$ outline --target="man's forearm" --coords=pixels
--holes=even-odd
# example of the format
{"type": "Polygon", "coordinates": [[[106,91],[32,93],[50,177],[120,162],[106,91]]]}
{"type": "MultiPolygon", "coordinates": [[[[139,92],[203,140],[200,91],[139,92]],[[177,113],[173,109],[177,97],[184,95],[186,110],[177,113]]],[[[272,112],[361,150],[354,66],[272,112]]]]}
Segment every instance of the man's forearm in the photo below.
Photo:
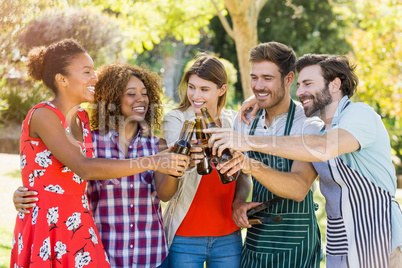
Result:
{"type": "Polygon", "coordinates": [[[260,152],[265,154],[269,154],[289,159],[301,161],[314,162],[324,161],[329,159],[329,152],[326,147],[326,141],[324,136],[308,135],[299,135],[295,136],[287,136],[283,137],[269,136],[246,136],[246,142],[247,150],[260,152]]]}
{"type": "MultiPolygon", "coordinates": [[[[305,170],[307,174],[300,172],[282,172],[274,169],[256,160],[251,159],[248,170],[249,174],[253,176],[256,180],[260,182],[263,186],[276,195],[281,197],[294,200],[299,202],[304,199],[312,184],[315,178],[314,172],[312,166],[305,170]]],[[[303,163],[306,165],[308,163],[303,163]]]]}

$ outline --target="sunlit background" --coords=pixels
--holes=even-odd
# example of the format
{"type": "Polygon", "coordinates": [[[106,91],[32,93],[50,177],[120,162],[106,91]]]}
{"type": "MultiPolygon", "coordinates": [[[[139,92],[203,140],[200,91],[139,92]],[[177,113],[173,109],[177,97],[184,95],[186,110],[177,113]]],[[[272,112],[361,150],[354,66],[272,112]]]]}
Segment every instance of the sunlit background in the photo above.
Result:
{"type": "MultiPolygon", "coordinates": [[[[3,165],[0,170],[0,195],[7,208],[1,212],[4,216],[0,222],[0,267],[8,267],[11,247],[11,236],[15,214],[11,201],[12,192],[20,183],[17,157],[19,146],[20,125],[28,110],[36,103],[51,98],[51,93],[40,83],[35,83],[27,77],[25,63],[27,51],[34,46],[46,45],[65,38],[74,38],[84,46],[94,60],[96,67],[118,60],[138,65],[145,64],[163,77],[165,94],[165,113],[178,102],[177,87],[185,67],[198,51],[210,52],[223,59],[229,76],[227,107],[237,109],[243,100],[251,94],[248,57],[249,49],[261,42],[276,41],[290,45],[299,56],[308,53],[346,54],[357,67],[357,72],[360,82],[357,93],[352,100],[366,102],[380,114],[391,138],[393,159],[400,182],[402,175],[402,43],[402,2],[398,0],[283,0],[140,0],[65,0],[0,0],[0,151],[3,165]]],[[[315,196],[320,208],[317,214],[323,235],[325,232],[325,220],[324,201],[318,190],[315,196]]]]}

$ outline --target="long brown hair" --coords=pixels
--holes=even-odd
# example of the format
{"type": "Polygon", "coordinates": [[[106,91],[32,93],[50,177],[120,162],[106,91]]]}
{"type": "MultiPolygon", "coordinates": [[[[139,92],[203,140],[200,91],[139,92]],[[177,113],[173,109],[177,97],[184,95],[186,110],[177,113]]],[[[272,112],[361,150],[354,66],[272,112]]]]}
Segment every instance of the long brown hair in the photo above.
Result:
{"type": "MultiPolygon", "coordinates": [[[[189,108],[191,104],[187,96],[188,83],[190,76],[194,74],[205,80],[212,82],[217,85],[218,88],[221,88],[228,80],[226,71],[224,66],[217,57],[202,53],[197,55],[196,60],[192,66],[187,70],[183,76],[179,85],[179,93],[181,101],[177,109],[181,111],[184,111],[189,108]]],[[[223,95],[219,97],[218,102],[218,113],[222,110],[225,105],[226,99],[226,90],[223,95]]]]}

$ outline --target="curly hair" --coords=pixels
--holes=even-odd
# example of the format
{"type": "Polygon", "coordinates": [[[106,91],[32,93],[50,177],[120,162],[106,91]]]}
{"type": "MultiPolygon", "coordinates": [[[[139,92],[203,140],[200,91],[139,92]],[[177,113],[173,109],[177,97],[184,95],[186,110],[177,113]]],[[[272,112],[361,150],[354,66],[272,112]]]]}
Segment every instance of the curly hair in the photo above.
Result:
{"type": "Polygon", "coordinates": [[[41,81],[56,94],[57,90],[55,79],[56,74],[59,73],[66,76],[69,75],[67,68],[75,57],[80,54],[86,53],[85,49],[76,41],[71,39],[66,39],[52,44],[47,47],[42,46],[31,49],[28,54],[28,62],[27,60],[28,73],[34,80],[41,81]]]}
{"type": "Polygon", "coordinates": [[[121,99],[124,94],[125,89],[131,77],[134,76],[141,80],[147,90],[147,94],[149,99],[149,105],[145,120],[150,127],[156,129],[160,129],[163,112],[163,108],[161,104],[161,100],[163,92],[161,87],[162,81],[159,75],[150,71],[144,64],[140,67],[121,63],[116,63],[112,64],[106,64],[100,67],[97,71],[98,79],[95,89],[94,104],[92,108],[90,121],[92,130],[98,129],[105,133],[111,129],[118,130],[120,122],[118,119],[123,118],[121,103],[121,99]]]}

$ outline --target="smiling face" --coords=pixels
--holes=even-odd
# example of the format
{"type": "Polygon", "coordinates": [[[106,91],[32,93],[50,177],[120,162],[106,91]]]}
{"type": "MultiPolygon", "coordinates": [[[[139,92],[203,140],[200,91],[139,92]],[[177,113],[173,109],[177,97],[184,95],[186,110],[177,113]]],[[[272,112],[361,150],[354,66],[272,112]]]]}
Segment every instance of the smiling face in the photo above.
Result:
{"type": "Polygon", "coordinates": [[[207,107],[209,112],[213,118],[215,117],[218,110],[218,101],[219,97],[225,93],[226,89],[226,84],[219,88],[218,85],[210,81],[203,79],[193,73],[189,78],[188,82],[187,93],[187,97],[191,104],[196,115],[199,116],[201,115],[201,107],[207,107]]]}
{"type": "Polygon", "coordinates": [[[129,118],[135,121],[140,122],[144,120],[148,110],[149,100],[147,93],[147,89],[145,87],[143,83],[139,78],[135,76],[131,76],[130,80],[128,82],[122,97],[121,98],[121,107],[122,113],[125,118],[129,118]]]}
{"type": "Polygon", "coordinates": [[[251,77],[251,87],[258,102],[260,108],[268,110],[275,107],[281,103],[284,99],[286,95],[286,90],[277,65],[271,62],[267,61],[260,62],[256,62],[252,64],[251,77]]]}
{"type": "Polygon", "coordinates": [[[328,83],[326,83],[321,73],[321,67],[317,65],[313,65],[305,67],[301,70],[298,77],[296,94],[299,98],[303,105],[306,116],[310,117],[313,116],[320,116],[324,110],[326,106],[332,103],[333,99],[329,89],[328,83]]]}
{"type": "Polygon", "coordinates": [[[65,85],[69,87],[69,96],[72,98],[76,98],[79,103],[84,102],[94,102],[95,85],[98,80],[94,70],[94,65],[92,60],[90,56],[86,53],[81,53],[76,56],[71,62],[67,68],[68,72],[68,76],[63,76],[64,78],[65,85]]]}

